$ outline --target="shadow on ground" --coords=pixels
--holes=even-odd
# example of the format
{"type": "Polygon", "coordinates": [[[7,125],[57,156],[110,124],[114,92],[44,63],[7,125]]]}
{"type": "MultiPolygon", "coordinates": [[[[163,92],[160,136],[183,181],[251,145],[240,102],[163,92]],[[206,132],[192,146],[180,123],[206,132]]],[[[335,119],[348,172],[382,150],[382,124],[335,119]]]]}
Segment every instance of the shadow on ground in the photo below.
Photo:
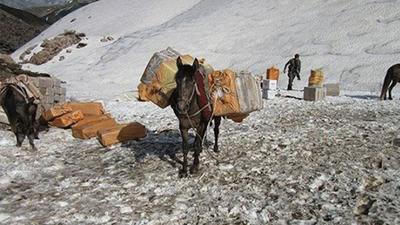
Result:
{"type": "Polygon", "coordinates": [[[375,95],[344,95],[347,97],[360,99],[369,100],[373,99],[375,100],[379,100],[379,96],[375,95]]]}
{"type": "MultiPolygon", "coordinates": [[[[182,142],[181,135],[179,130],[164,130],[160,132],[149,131],[146,137],[142,139],[134,141],[128,141],[121,144],[121,147],[130,149],[134,153],[136,161],[141,162],[145,160],[147,155],[154,155],[158,156],[161,160],[167,162],[175,168],[177,163],[181,165],[182,161],[175,154],[182,152],[182,142]]],[[[193,149],[195,137],[194,133],[189,133],[189,151],[193,152],[193,149]]],[[[203,147],[206,148],[214,144],[206,139],[203,147]]]]}

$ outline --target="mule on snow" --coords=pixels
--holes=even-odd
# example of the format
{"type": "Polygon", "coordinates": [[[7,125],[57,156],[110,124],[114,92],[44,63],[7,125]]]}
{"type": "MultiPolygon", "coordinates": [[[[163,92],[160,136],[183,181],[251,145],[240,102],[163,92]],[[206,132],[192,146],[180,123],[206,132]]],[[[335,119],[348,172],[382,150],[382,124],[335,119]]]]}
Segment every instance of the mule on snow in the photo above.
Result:
{"type": "Polygon", "coordinates": [[[37,108],[37,104],[34,103],[35,98],[28,98],[26,93],[24,89],[13,83],[9,83],[2,88],[0,92],[0,104],[6,114],[10,124],[12,132],[15,134],[17,142],[16,146],[20,148],[26,136],[28,137],[32,152],[37,150],[34,144],[34,139],[38,138],[37,133],[36,114],[37,108]]]}
{"type": "Polygon", "coordinates": [[[396,65],[392,65],[387,71],[384,81],[380,97],[381,100],[386,100],[386,96],[387,90],[389,93],[389,100],[392,100],[392,96],[391,92],[394,87],[400,80],[400,64],[394,64],[396,65]]]}
{"type": "Polygon", "coordinates": [[[193,165],[190,171],[193,174],[198,172],[199,168],[199,157],[202,150],[203,139],[205,135],[207,127],[212,120],[214,120],[214,131],[215,137],[214,152],[218,152],[218,144],[219,126],[221,122],[221,116],[217,116],[213,117],[210,113],[206,116],[206,110],[209,105],[208,102],[204,106],[205,91],[202,76],[199,71],[199,62],[196,57],[192,65],[183,65],[179,56],[177,59],[177,64],[178,70],[176,74],[175,79],[177,86],[172,95],[170,100],[172,109],[179,120],[179,126],[182,138],[183,156],[182,168],[179,173],[181,177],[187,176],[188,163],[187,156],[189,151],[188,136],[188,131],[192,128],[196,130],[196,135],[194,145],[194,158],[193,165]]]}

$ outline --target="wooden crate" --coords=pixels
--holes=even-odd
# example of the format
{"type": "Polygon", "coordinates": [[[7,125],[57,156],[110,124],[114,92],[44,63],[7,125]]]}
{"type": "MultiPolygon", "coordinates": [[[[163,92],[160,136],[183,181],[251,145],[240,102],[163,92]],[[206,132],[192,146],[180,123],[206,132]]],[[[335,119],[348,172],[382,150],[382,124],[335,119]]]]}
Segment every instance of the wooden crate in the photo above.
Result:
{"type": "Polygon", "coordinates": [[[78,126],[72,127],[72,133],[75,138],[88,139],[96,136],[98,130],[115,126],[117,124],[114,119],[110,118],[108,119],[94,121],[78,126]]]}
{"type": "Polygon", "coordinates": [[[69,102],[64,104],[68,105],[73,111],[81,110],[81,111],[85,117],[88,116],[92,116],[104,114],[104,110],[103,105],[99,102],[69,102]]]}
{"type": "Polygon", "coordinates": [[[51,109],[46,110],[43,116],[46,121],[49,121],[55,118],[70,112],[72,111],[72,108],[67,105],[56,105],[56,106],[49,108],[51,109]]]}
{"type": "Polygon", "coordinates": [[[85,124],[95,121],[105,120],[106,119],[110,119],[112,118],[110,114],[101,114],[103,115],[92,116],[88,116],[84,117],[84,119],[72,125],[72,128],[84,125],[85,124]]]}
{"type": "Polygon", "coordinates": [[[323,87],[305,87],[304,90],[304,100],[309,101],[321,101],[326,100],[327,88],[323,87]]]}
{"type": "Polygon", "coordinates": [[[56,118],[51,122],[50,121],[50,125],[62,128],[65,128],[70,126],[84,119],[84,117],[81,111],[79,110],[77,111],[76,111],[68,113],[56,118]]]}
{"type": "Polygon", "coordinates": [[[102,145],[107,147],[108,146],[119,143],[124,141],[138,139],[138,138],[142,138],[146,136],[146,127],[141,124],[137,122],[132,122],[134,123],[125,124],[121,124],[108,128],[99,130],[97,133],[97,136],[102,145]]]}

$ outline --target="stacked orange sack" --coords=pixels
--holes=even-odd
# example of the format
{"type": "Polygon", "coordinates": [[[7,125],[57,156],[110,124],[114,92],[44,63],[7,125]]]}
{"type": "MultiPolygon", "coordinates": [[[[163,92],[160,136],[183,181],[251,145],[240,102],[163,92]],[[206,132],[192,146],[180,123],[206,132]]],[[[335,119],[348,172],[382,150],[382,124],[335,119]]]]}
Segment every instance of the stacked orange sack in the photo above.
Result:
{"type": "Polygon", "coordinates": [[[217,116],[226,116],[236,122],[240,122],[252,112],[261,109],[263,107],[259,80],[250,73],[243,71],[239,73],[229,69],[224,69],[226,70],[215,71],[208,74],[208,82],[210,89],[210,95],[213,108],[213,114],[217,116]]]}
{"type": "Polygon", "coordinates": [[[309,86],[317,86],[321,87],[323,84],[324,78],[324,74],[322,70],[316,69],[318,70],[311,70],[311,74],[309,78],[309,86]]]}
{"type": "Polygon", "coordinates": [[[272,68],[268,68],[267,71],[266,79],[269,80],[279,80],[279,69],[275,67],[270,67],[272,68]]]}
{"type": "Polygon", "coordinates": [[[194,58],[189,55],[181,55],[170,47],[165,50],[161,51],[154,54],[150,60],[141,78],[141,82],[138,86],[140,100],[147,101],[151,101],[163,109],[169,105],[169,99],[173,91],[176,87],[175,79],[175,75],[178,69],[176,65],[176,59],[180,56],[184,64],[193,64],[194,58]]]}

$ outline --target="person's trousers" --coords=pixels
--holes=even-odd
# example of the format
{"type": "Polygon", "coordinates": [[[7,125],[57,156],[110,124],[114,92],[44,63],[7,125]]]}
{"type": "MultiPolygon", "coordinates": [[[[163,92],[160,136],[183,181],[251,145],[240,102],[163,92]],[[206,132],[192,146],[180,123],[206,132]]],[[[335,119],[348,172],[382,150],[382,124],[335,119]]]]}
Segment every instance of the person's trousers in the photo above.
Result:
{"type": "Polygon", "coordinates": [[[300,77],[298,73],[296,72],[291,72],[289,71],[288,75],[289,79],[288,86],[288,90],[292,90],[293,82],[296,77],[298,77],[299,80],[300,78],[300,77]]]}

